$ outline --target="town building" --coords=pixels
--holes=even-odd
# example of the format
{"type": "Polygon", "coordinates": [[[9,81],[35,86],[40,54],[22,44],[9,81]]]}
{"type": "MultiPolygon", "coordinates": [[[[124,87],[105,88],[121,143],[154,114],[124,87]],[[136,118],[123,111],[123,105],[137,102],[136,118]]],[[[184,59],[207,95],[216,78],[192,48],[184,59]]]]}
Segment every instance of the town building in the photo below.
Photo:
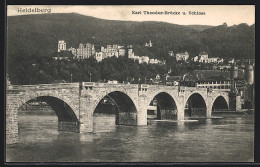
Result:
{"type": "Polygon", "coordinates": [[[118,55],[121,56],[125,56],[126,51],[125,50],[124,48],[119,48],[118,51],[118,55]]]}
{"type": "Polygon", "coordinates": [[[59,40],[58,43],[58,52],[65,51],[66,49],[66,42],[63,40],[59,40]]]}
{"type": "Polygon", "coordinates": [[[133,59],[134,61],[138,61],[139,62],[140,57],[139,56],[135,56],[134,53],[130,55],[129,53],[128,57],[129,59],[133,59]]]}
{"type": "Polygon", "coordinates": [[[143,63],[147,63],[148,65],[149,61],[149,57],[147,56],[142,56],[140,57],[139,58],[139,64],[143,63]]]}
{"type": "Polygon", "coordinates": [[[128,45],[127,47],[128,51],[128,58],[132,58],[131,57],[135,58],[135,55],[134,54],[132,45],[128,45]]]}
{"type": "Polygon", "coordinates": [[[149,79],[145,79],[145,83],[148,84],[154,85],[163,84],[161,78],[159,74],[156,75],[156,76],[149,79]]]}
{"type": "Polygon", "coordinates": [[[176,60],[179,61],[185,61],[186,63],[187,59],[188,61],[189,55],[187,51],[183,53],[177,53],[176,56],[176,60]]]}
{"type": "MultiPolygon", "coordinates": [[[[108,45],[105,47],[101,46],[101,50],[98,52],[96,52],[95,57],[98,62],[102,61],[103,59],[111,57],[116,56],[117,58],[121,56],[125,56],[126,54],[126,50],[124,46],[116,45],[108,45]]],[[[127,46],[128,58],[136,60],[140,61],[139,60],[139,56],[135,56],[133,50],[132,45],[129,45],[127,46]]]]}
{"type": "Polygon", "coordinates": [[[97,52],[95,53],[95,57],[98,63],[99,62],[100,62],[104,59],[103,54],[102,52],[97,52]]]}
{"type": "Polygon", "coordinates": [[[169,53],[169,56],[174,56],[174,55],[173,51],[169,51],[168,55],[169,53]]]}
{"type": "MultiPolygon", "coordinates": [[[[102,46],[101,49],[102,54],[103,52],[103,57],[106,58],[110,57],[115,56],[118,58],[120,56],[125,56],[126,52],[126,50],[124,46],[116,45],[107,45],[106,48],[102,46]]],[[[134,56],[133,49],[132,50],[132,45],[128,45],[127,47],[128,53],[128,55],[129,57],[134,56]]]]}
{"type": "Polygon", "coordinates": [[[228,61],[229,64],[234,64],[235,62],[234,58],[228,61]]]}
{"type": "Polygon", "coordinates": [[[198,55],[200,56],[196,56],[193,58],[191,59],[195,62],[206,63],[223,63],[224,61],[224,59],[222,58],[215,57],[209,58],[207,53],[206,52],[202,52],[198,55]]]}
{"type": "Polygon", "coordinates": [[[106,48],[102,46],[101,48],[101,52],[103,53],[105,58],[110,57],[116,56],[117,58],[119,56],[118,47],[118,45],[107,45],[107,47],[106,48]]]}
{"type": "Polygon", "coordinates": [[[220,70],[227,70],[231,68],[231,65],[219,65],[216,67],[220,70]]]}
{"type": "Polygon", "coordinates": [[[66,50],[71,52],[75,57],[75,58],[82,59],[88,58],[95,55],[95,48],[93,44],[90,44],[88,43],[84,45],[85,44],[80,43],[78,48],[76,48],[78,49],[71,47],[68,49],[66,49],[66,42],[64,40],[60,40],[59,42],[58,40],[58,52],[65,51],[66,51],[66,50]]]}
{"type": "Polygon", "coordinates": [[[77,48],[77,53],[76,58],[81,59],[85,59],[95,55],[95,48],[93,44],[88,44],[90,43],[85,44],[85,47],[84,44],[80,43],[79,46],[78,50],[77,48]]]}
{"type": "Polygon", "coordinates": [[[157,59],[150,59],[149,62],[151,64],[163,64],[163,62],[157,59]]]}
{"type": "MultiPolygon", "coordinates": [[[[71,47],[67,50],[69,51],[78,59],[84,59],[89,58],[92,56],[99,62],[101,62],[103,59],[115,56],[116,57],[125,56],[127,51],[128,54],[127,55],[129,59],[133,59],[134,61],[138,61],[139,64],[143,63],[158,64],[165,64],[165,61],[163,62],[157,59],[149,59],[149,57],[147,56],[137,56],[134,54],[132,45],[129,45],[126,47],[118,45],[108,45],[105,47],[101,46],[101,47],[100,51],[96,52],[95,50],[95,46],[92,44],[87,43],[87,44],[80,43],[78,48],[76,49],[72,47],[71,47]]],[[[65,41],[59,41],[59,43],[58,47],[60,51],[65,48],[66,48],[66,44],[65,41]]],[[[67,59],[67,57],[53,57],[54,59],[59,60],[63,59],[67,59]]],[[[149,46],[153,45],[152,44],[150,39],[150,41],[148,45],[149,46]]]]}
{"type": "Polygon", "coordinates": [[[55,60],[68,60],[68,57],[61,57],[55,56],[57,57],[51,57],[55,60]]]}
{"type": "Polygon", "coordinates": [[[196,57],[192,58],[192,61],[197,62],[198,62],[199,59],[198,56],[194,56],[196,57]]]}
{"type": "Polygon", "coordinates": [[[205,88],[220,89],[225,89],[229,90],[231,86],[231,81],[229,80],[221,80],[217,81],[211,80],[199,80],[201,81],[196,81],[196,87],[201,88],[205,88]]]}
{"type": "Polygon", "coordinates": [[[171,86],[178,86],[179,84],[179,82],[183,81],[183,76],[171,76],[167,75],[166,78],[166,85],[171,86]]]}
{"type": "Polygon", "coordinates": [[[203,63],[207,63],[208,61],[208,54],[206,52],[203,52],[199,53],[199,58],[198,56],[199,62],[203,63]]]}
{"type": "Polygon", "coordinates": [[[222,58],[218,58],[218,63],[223,63],[224,61],[224,59],[222,58]]]}
{"type": "Polygon", "coordinates": [[[208,58],[207,63],[218,63],[218,58],[212,57],[214,58],[208,58]]]}
{"type": "Polygon", "coordinates": [[[116,80],[108,80],[108,82],[106,83],[111,84],[118,84],[118,81],[116,80]]]}
{"type": "Polygon", "coordinates": [[[224,59],[222,58],[214,57],[212,58],[208,58],[208,63],[223,63],[224,61],[224,59]]]}
{"type": "Polygon", "coordinates": [[[77,49],[71,47],[67,50],[70,51],[76,58],[77,54],[77,49]]]}

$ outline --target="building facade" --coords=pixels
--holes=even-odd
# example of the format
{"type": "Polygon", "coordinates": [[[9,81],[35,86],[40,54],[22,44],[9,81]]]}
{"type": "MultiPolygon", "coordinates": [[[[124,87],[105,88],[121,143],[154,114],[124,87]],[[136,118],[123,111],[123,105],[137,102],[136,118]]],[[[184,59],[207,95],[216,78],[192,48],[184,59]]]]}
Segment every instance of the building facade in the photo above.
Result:
{"type": "Polygon", "coordinates": [[[124,48],[119,48],[118,51],[118,55],[121,56],[125,56],[126,51],[125,50],[124,48]]]}
{"type": "Polygon", "coordinates": [[[66,49],[66,42],[64,40],[60,40],[59,42],[58,40],[58,52],[65,51],[66,49]]]}
{"type": "Polygon", "coordinates": [[[185,61],[186,63],[187,59],[188,61],[189,55],[187,51],[183,53],[177,53],[176,56],[176,60],[179,61],[185,61]]]}
{"type": "Polygon", "coordinates": [[[199,55],[199,62],[203,63],[207,63],[208,61],[208,54],[205,52],[201,52],[199,55]]]}
{"type": "Polygon", "coordinates": [[[101,47],[101,51],[104,55],[105,58],[116,56],[117,58],[119,56],[118,47],[118,45],[107,45],[106,49],[105,47],[101,47]]]}
{"type": "Polygon", "coordinates": [[[139,64],[143,63],[147,63],[148,65],[149,61],[149,57],[147,56],[142,56],[140,57],[139,58],[139,64]]]}
{"type": "Polygon", "coordinates": [[[209,58],[207,53],[206,52],[202,52],[198,54],[200,55],[199,56],[195,56],[192,60],[195,62],[206,63],[223,63],[224,61],[224,59],[222,58],[215,57],[209,58]]]}
{"type": "Polygon", "coordinates": [[[199,59],[198,56],[196,56],[193,58],[191,59],[195,62],[198,62],[199,59]]]}
{"type": "Polygon", "coordinates": [[[228,91],[231,87],[231,81],[229,80],[216,81],[208,80],[209,81],[205,80],[203,81],[197,81],[196,83],[196,87],[201,88],[205,88],[220,89],[228,89],[228,91]]]}
{"type": "Polygon", "coordinates": [[[157,59],[150,59],[149,62],[151,64],[164,64],[166,63],[157,59]]]}
{"type": "MultiPolygon", "coordinates": [[[[105,58],[115,56],[117,57],[121,56],[125,56],[126,50],[124,46],[116,45],[108,45],[105,47],[102,46],[101,49],[101,51],[104,55],[105,58]]],[[[132,50],[132,46],[128,45],[130,46],[127,46],[128,50],[128,55],[132,55],[133,54],[132,50]]]]}
{"type": "Polygon", "coordinates": [[[99,62],[100,62],[104,59],[103,54],[102,52],[97,52],[95,53],[95,57],[98,63],[99,62]]]}
{"type": "Polygon", "coordinates": [[[79,46],[78,50],[77,48],[77,53],[76,58],[81,59],[85,59],[95,55],[95,48],[93,44],[90,44],[88,43],[84,45],[85,44],[80,43],[79,46]]]}

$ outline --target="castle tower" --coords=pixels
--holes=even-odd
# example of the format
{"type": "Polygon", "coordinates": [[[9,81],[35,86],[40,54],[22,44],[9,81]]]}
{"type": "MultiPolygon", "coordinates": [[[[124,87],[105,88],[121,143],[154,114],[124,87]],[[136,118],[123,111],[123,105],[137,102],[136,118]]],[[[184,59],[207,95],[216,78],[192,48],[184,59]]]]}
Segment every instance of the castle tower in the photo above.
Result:
{"type": "Polygon", "coordinates": [[[236,84],[235,79],[239,78],[238,77],[238,67],[236,65],[232,65],[230,72],[231,87],[230,91],[235,93],[237,91],[236,88],[236,84]]]}
{"type": "Polygon", "coordinates": [[[251,103],[251,107],[255,108],[254,107],[255,101],[255,92],[254,75],[254,66],[249,63],[246,67],[245,72],[245,80],[247,84],[245,95],[245,101],[250,101],[251,103]]]}
{"type": "Polygon", "coordinates": [[[60,52],[64,50],[66,50],[66,42],[64,40],[60,40],[59,42],[58,40],[58,52],[60,52]]]}
{"type": "Polygon", "coordinates": [[[248,84],[252,85],[254,82],[254,69],[253,65],[250,65],[250,64],[246,66],[245,73],[245,79],[247,83],[248,84]]]}
{"type": "Polygon", "coordinates": [[[238,67],[235,65],[233,65],[230,72],[230,78],[231,80],[239,78],[238,77],[238,67]]]}
{"type": "Polygon", "coordinates": [[[241,97],[237,90],[236,85],[236,81],[234,80],[238,78],[238,67],[235,65],[233,65],[231,69],[230,74],[231,86],[229,94],[229,108],[231,111],[235,111],[240,110],[242,105],[241,102],[241,97]]]}
{"type": "Polygon", "coordinates": [[[8,74],[6,74],[6,88],[8,89],[12,87],[11,83],[10,82],[8,74]]]}

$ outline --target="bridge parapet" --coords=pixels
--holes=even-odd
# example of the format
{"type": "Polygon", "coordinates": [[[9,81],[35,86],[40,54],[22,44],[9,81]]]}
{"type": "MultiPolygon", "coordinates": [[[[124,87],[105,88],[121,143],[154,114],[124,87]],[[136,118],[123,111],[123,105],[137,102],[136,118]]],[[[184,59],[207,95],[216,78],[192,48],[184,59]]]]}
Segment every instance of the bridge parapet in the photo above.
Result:
{"type": "Polygon", "coordinates": [[[92,87],[105,88],[114,87],[118,87],[133,88],[137,88],[138,86],[138,84],[131,84],[115,83],[106,83],[90,82],[82,82],[82,86],[92,87]]]}
{"type": "Polygon", "coordinates": [[[13,86],[9,88],[11,89],[22,90],[31,90],[38,89],[36,90],[47,89],[62,89],[71,88],[75,88],[79,87],[79,83],[78,82],[76,83],[66,83],[50,84],[45,84],[29,85],[11,85],[13,86]]]}
{"type": "Polygon", "coordinates": [[[148,90],[159,90],[163,91],[174,90],[178,90],[178,87],[177,86],[173,86],[159,85],[148,85],[148,90]]]}
{"type": "Polygon", "coordinates": [[[230,90],[226,90],[225,88],[225,90],[221,89],[213,89],[212,92],[215,93],[222,93],[229,94],[227,93],[231,91],[230,90]]]}
{"type": "Polygon", "coordinates": [[[198,91],[207,91],[207,88],[191,87],[180,86],[180,90],[191,91],[197,90],[198,91]]]}

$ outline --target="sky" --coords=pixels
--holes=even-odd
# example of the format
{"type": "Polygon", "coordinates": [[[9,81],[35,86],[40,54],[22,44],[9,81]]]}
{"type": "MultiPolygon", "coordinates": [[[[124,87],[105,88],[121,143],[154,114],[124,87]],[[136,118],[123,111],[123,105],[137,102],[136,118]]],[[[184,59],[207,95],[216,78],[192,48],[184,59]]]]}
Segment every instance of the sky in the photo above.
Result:
{"type": "Polygon", "coordinates": [[[183,25],[213,25],[211,26],[221,25],[226,22],[228,26],[237,25],[241,23],[247,23],[249,26],[255,23],[255,5],[102,5],[86,5],[82,6],[70,5],[8,5],[7,8],[7,16],[11,16],[32,14],[55,13],[76,13],[103,19],[112,20],[135,21],[159,21],[183,25]],[[161,12],[164,14],[145,14],[144,10],[145,11],[152,12],[161,12]],[[28,11],[36,8],[43,11],[41,12],[30,12],[28,11]],[[188,13],[191,12],[199,12],[205,15],[193,15],[188,13]],[[170,14],[166,14],[165,11],[170,12],[180,12],[179,15],[170,14]],[[183,14],[185,11],[186,15],[183,14]],[[140,14],[136,14],[139,12],[140,14]],[[42,10],[47,9],[44,11],[42,10]]]}

